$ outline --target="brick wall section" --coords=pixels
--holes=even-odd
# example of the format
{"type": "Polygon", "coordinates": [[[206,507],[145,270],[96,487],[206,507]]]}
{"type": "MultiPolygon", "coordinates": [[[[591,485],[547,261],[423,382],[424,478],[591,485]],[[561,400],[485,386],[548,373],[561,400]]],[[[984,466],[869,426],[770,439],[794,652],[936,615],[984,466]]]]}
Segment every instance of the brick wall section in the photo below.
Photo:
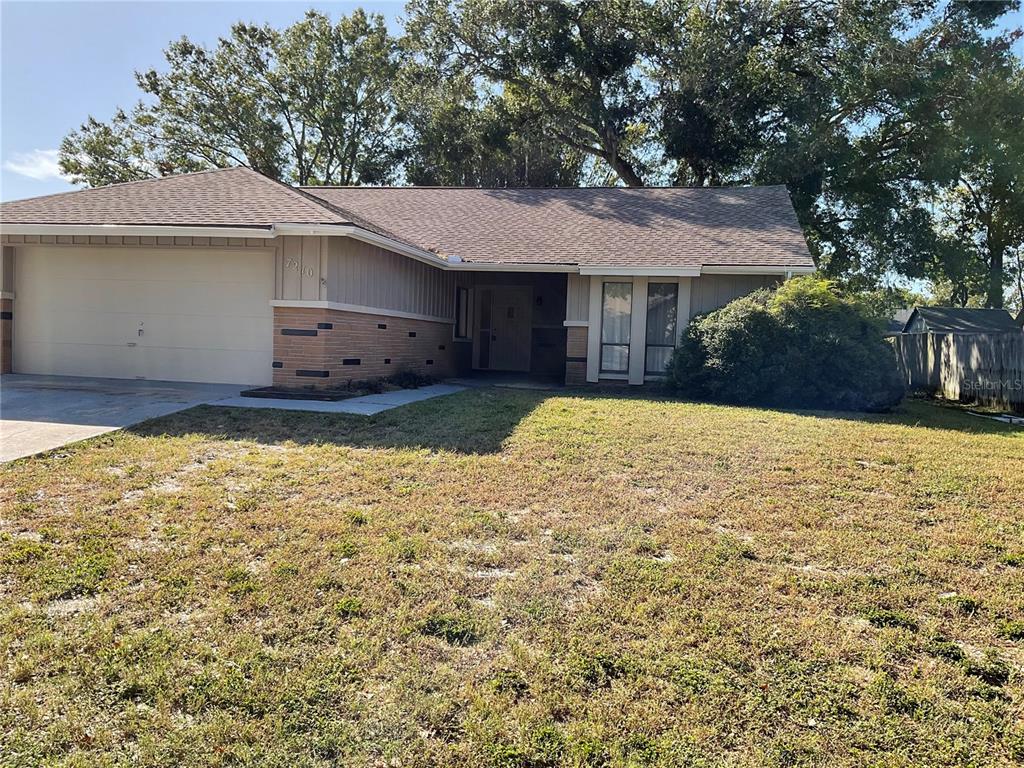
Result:
{"type": "Polygon", "coordinates": [[[588,327],[571,326],[567,328],[566,377],[564,382],[568,385],[581,385],[586,383],[586,363],[588,343],[588,327]]]}
{"type": "Polygon", "coordinates": [[[409,370],[439,378],[456,375],[456,367],[451,323],[446,323],[326,309],[274,307],[274,358],[273,385],[290,388],[328,388],[344,386],[348,383],[382,378],[404,370],[409,370]],[[327,377],[298,375],[297,371],[327,371],[327,377]],[[315,331],[316,335],[285,335],[282,331],[315,331]]]}
{"type": "Polygon", "coordinates": [[[13,346],[13,301],[9,299],[0,299],[0,373],[12,373],[13,346]]]}

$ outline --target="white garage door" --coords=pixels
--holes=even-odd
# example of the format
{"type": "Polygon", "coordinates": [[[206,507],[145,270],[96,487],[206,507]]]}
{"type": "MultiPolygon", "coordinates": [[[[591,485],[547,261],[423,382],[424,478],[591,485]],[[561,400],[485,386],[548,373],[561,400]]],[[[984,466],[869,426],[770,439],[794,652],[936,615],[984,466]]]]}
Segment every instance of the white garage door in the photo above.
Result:
{"type": "Polygon", "coordinates": [[[119,247],[33,246],[16,249],[13,371],[23,373],[251,384],[270,384],[271,377],[273,319],[274,259],[270,250],[239,250],[185,247],[172,249],[119,247]]]}

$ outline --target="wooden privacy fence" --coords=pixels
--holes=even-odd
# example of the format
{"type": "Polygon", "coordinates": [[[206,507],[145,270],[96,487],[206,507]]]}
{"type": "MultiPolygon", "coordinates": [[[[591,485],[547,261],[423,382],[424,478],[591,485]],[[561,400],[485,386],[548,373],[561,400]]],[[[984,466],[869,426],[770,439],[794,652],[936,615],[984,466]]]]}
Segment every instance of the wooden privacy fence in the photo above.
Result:
{"type": "Polygon", "coordinates": [[[970,334],[944,334],[922,333],[896,335],[894,339],[899,368],[909,389],[923,391],[955,401],[976,403],[1024,413],[1024,333],[970,334]]]}

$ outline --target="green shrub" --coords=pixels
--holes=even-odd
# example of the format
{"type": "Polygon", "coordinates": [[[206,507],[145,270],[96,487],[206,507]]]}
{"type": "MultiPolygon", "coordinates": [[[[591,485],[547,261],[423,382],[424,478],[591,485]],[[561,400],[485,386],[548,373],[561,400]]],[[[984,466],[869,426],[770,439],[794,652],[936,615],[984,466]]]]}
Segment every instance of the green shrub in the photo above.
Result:
{"type": "Polygon", "coordinates": [[[720,309],[693,320],[668,366],[670,388],[687,398],[788,407],[809,407],[864,411],[885,411],[900,402],[904,388],[897,370],[894,351],[882,336],[882,328],[872,312],[857,299],[843,295],[834,283],[808,276],[791,279],[774,291],[764,289],[738,299],[720,309]]]}

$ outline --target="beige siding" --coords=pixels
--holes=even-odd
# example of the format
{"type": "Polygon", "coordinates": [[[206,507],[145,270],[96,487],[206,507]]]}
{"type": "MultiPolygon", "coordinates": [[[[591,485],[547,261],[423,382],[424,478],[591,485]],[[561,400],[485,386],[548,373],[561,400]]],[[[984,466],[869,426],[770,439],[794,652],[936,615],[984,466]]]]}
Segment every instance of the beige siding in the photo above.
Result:
{"type": "Polygon", "coordinates": [[[327,293],[326,300],[340,304],[394,311],[429,317],[451,319],[454,315],[454,273],[444,271],[402,255],[350,238],[333,236],[329,241],[329,260],[327,293]]]}
{"type": "Polygon", "coordinates": [[[317,236],[284,236],[277,239],[275,290],[275,298],[287,300],[318,301],[327,299],[327,287],[320,279],[328,276],[324,274],[327,260],[328,238],[317,236]]]}
{"type": "Polygon", "coordinates": [[[566,321],[583,322],[588,321],[589,307],[590,277],[577,274],[569,274],[567,284],[566,321]]]}
{"type": "Polygon", "coordinates": [[[692,280],[690,303],[690,317],[709,312],[725,305],[735,299],[748,294],[760,288],[776,285],[782,280],[779,276],[767,275],[705,275],[692,280]]]}
{"type": "Polygon", "coordinates": [[[2,258],[0,258],[0,293],[10,293],[14,291],[14,247],[2,246],[2,258]]]}

